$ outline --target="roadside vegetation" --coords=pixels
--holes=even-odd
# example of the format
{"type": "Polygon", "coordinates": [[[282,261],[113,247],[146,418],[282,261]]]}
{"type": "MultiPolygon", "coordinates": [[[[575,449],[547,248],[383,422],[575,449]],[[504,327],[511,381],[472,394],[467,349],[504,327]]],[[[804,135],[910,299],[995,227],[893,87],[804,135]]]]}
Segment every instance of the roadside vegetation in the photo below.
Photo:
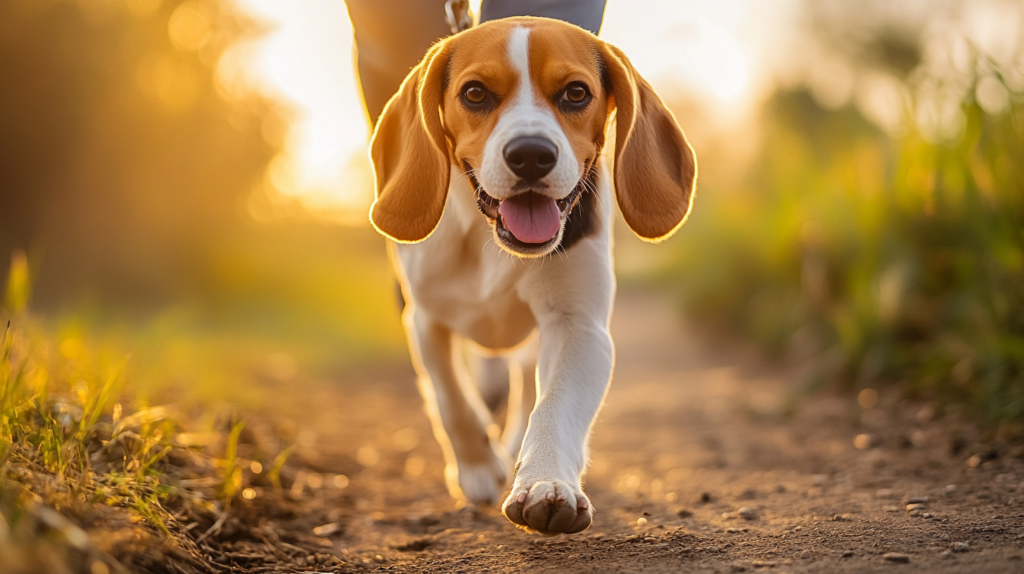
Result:
{"type": "MultiPolygon", "coordinates": [[[[831,384],[837,388],[896,387],[909,396],[936,399],[947,405],[966,405],[989,420],[1019,428],[1024,418],[1024,168],[1024,88],[1020,60],[997,61],[969,41],[952,35],[941,46],[957,40],[963,53],[943,52],[914,34],[894,38],[882,27],[863,33],[859,53],[883,56],[845,62],[856,87],[875,84],[875,95],[890,105],[872,109],[871,95],[830,102],[828,88],[807,80],[773,94],[761,112],[760,150],[741,181],[726,189],[704,182],[694,216],[676,243],[675,259],[665,266],[664,276],[679,293],[687,316],[756,342],[772,356],[811,365],[808,390],[831,384]]],[[[841,23],[824,20],[822,33],[842,37],[841,23]]],[[[857,15],[847,14],[856,35],[857,15]]]]}

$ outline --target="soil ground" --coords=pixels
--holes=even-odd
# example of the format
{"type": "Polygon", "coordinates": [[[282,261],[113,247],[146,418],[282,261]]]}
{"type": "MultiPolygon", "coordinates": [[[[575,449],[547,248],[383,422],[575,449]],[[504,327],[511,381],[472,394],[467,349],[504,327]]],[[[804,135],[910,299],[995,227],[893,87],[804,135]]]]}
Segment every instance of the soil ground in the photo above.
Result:
{"type": "MultiPolygon", "coordinates": [[[[802,401],[792,415],[785,415],[796,384],[792,369],[770,370],[739,352],[695,341],[661,299],[621,295],[613,323],[618,359],[613,383],[594,429],[586,488],[597,510],[593,527],[578,535],[547,538],[518,531],[493,508],[459,507],[444,489],[440,450],[434,442],[410,370],[403,368],[339,377],[343,382],[319,382],[309,394],[297,392],[279,404],[280,416],[294,413],[302,429],[291,476],[285,476],[285,496],[262,493],[236,510],[240,519],[272,537],[287,551],[292,570],[434,572],[1024,572],[1024,463],[1014,446],[988,443],[971,425],[951,413],[939,414],[930,404],[902,402],[883,395],[878,407],[864,410],[851,397],[821,392],[802,401]],[[906,506],[916,497],[923,506],[909,513],[906,506]]],[[[281,565],[256,568],[233,562],[230,541],[217,546],[238,571],[280,571],[281,565]]]]}

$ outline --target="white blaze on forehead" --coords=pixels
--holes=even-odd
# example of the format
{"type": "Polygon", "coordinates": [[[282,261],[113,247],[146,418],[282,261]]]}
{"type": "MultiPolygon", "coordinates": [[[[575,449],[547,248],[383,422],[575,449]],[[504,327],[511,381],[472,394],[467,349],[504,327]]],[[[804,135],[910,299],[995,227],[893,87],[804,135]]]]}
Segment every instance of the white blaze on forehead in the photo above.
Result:
{"type": "Polygon", "coordinates": [[[534,107],[532,84],[529,67],[529,28],[518,27],[513,29],[508,46],[508,55],[514,68],[519,76],[519,89],[517,94],[516,107],[534,107]]]}

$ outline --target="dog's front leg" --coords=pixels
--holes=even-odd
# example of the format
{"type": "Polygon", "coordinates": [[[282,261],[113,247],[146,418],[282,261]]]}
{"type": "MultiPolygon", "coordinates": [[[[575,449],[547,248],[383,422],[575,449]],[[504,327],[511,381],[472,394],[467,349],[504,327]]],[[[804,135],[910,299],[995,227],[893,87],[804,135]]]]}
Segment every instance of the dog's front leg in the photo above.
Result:
{"type": "Polygon", "coordinates": [[[586,466],[588,437],[592,422],[600,406],[610,378],[613,362],[613,344],[607,329],[607,319],[611,304],[608,296],[608,303],[584,312],[563,312],[542,314],[538,318],[540,331],[539,380],[540,397],[530,419],[516,467],[514,484],[503,506],[503,512],[512,522],[526,529],[546,534],[573,533],[584,530],[591,524],[593,509],[581,486],[581,476],[586,466]]]}
{"type": "Polygon", "coordinates": [[[511,464],[508,456],[500,442],[496,426],[487,423],[488,413],[477,390],[466,382],[459,339],[446,327],[413,308],[407,308],[404,320],[421,392],[424,398],[435,436],[441,447],[446,461],[445,476],[449,492],[457,498],[463,497],[471,502],[479,504],[491,504],[499,501],[507,482],[511,464]]]}

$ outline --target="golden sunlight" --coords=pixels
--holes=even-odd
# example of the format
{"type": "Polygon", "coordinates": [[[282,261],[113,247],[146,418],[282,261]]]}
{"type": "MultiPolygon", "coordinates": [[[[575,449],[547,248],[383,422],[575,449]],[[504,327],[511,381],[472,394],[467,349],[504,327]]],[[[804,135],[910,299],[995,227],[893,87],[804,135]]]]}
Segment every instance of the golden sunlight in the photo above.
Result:
{"type": "MultiPolygon", "coordinates": [[[[343,3],[336,0],[299,0],[285,3],[272,0],[242,0],[242,5],[269,25],[269,31],[254,44],[227,57],[243,60],[250,71],[245,80],[289,102],[298,115],[285,140],[285,150],[268,171],[264,187],[283,202],[296,200],[319,215],[345,222],[363,222],[371,198],[369,169],[365,148],[369,130],[357,90],[352,51],[352,30],[343,3]]],[[[787,14],[782,1],[769,8],[751,0],[693,1],[660,0],[645,2],[641,11],[633,1],[609,0],[601,36],[624,49],[639,71],[661,90],[688,95],[730,123],[745,117],[768,83],[763,60],[769,58],[787,14]]],[[[201,14],[189,12],[177,20],[179,43],[189,45],[202,30],[201,14]]],[[[239,81],[239,61],[221,67],[221,82],[228,93],[239,81]]],[[[474,1],[471,8],[478,13],[479,0],[474,1]]],[[[272,211],[257,216],[274,217],[272,211]]]]}

